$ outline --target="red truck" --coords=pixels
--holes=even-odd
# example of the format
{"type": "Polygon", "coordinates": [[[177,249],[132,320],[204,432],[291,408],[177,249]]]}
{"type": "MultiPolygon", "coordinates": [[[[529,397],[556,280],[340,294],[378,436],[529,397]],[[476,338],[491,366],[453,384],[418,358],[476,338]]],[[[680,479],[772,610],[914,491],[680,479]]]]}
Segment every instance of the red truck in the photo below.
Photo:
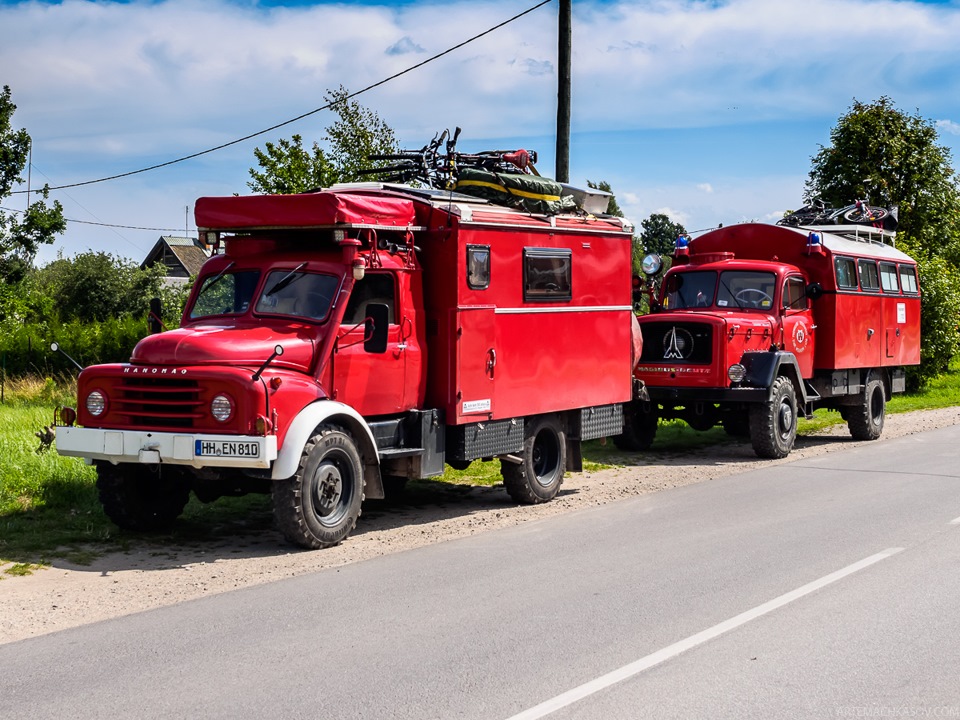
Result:
{"type": "MultiPolygon", "coordinates": [[[[622,449],[647,449],[655,436],[658,418],[681,419],[700,431],[721,424],[733,436],[749,436],[757,456],[773,458],[785,457],[793,447],[799,414],[809,417],[817,406],[839,411],[854,438],[868,441],[881,436],[886,402],[892,393],[905,390],[905,367],[920,362],[920,292],[915,261],[893,246],[893,231],[861,224],[796,227],[750,223],[716,229],[692,240],[679,239],[673,263],[651,301],[654,312],[639,318],[643,340],[642,356],[634,372],[642,391],[626,412],[625,433],[615,440],[622,449]]],[[[658,272],[658,258],[647,256],[647,270],[658,272]]]]}
{"type": "Polygon", "coordinates": [[[86,458],[97,467],[99,495],[108,516],[120,527],[139,530],[167,527],[181,514],[191,491],[202,501],[251,492],[271,492],[276,522],[288,541],[313,549],[338,544],[353,530],[364,499],[380,498],[409,479],[439,476],[447,463],[460,468],[479,458],[499,458],[506,490],[519,503],[539,503],[555,497],[566,471],[581,468],[580,441],[622,433],[624,404],[631,400],[634,347],[630,269],[632,225],[618,218],[571,211],[548,215],[505,207],[459,193],[370,183],[298,195],[200,198],[195,205],[196,223],[205,238],[220,249],[205,263],[183,312],[181,328],[146,337],[136,346],[128,363],[91,366],[79,374],[78,408],[61,410],[57,438],[58,453],[86,458]]]}

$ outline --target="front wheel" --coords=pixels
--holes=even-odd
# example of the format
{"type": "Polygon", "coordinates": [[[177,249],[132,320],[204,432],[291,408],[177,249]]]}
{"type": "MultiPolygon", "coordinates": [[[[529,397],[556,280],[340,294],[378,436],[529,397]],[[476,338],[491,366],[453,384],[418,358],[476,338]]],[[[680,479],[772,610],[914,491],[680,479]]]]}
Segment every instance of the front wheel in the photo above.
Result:
{"type": "Polygon", "coordinates": [[[335,426],[321,426],[306,444],[298,470],[294,476],[274,483],[272,493],[275,520],[281,532],[288,541],[305,548],[318,549],[335,546],[344,540],[354,528],[361,511],[363,496],[363,466],[353,438],[344,430],[335,426]]]}
{"type": "Polygon", "coordinates": [[[757,455],[762,458],[782,458],[787,456],[793,448],[797,430],[797,401],[794,386],[787,377],[778,376],[774,382],[770,399],[764,403],[751,406],[749,413],[749,426],[751,442],[757,455]]]}
{"type": "Polygon", "coordinates": [[[557,419],[549,415],[532,419],[526,426],[521,462],[516,463],[501,458],[501,472],[507,492],[516,502],[527,504],[536,504],[548,501],[555,497],[563,480],[566,463],[566,444],[565,433],[557,419]]]}
{"type": "Polygon", "coordinates": [[[168,529],[183,511],[189,499],[190,481],[187,471],[180,467],[160,465],[147,466],[127,464],[114,465],[108,462],[97,462],[97,487],[101,503],[107,516],[120,528],[133,531],[148,532],[168,529]]]}
{"type": "Polygon", "coordinates": [[[848,427],[852,437],[857,440],[874,440],[879,438],[882,432],[885,418],[885,389],[883,383],[879,378],[871,377],[867,382],[858,405],[847,408],[847,418],[848,427]]]}

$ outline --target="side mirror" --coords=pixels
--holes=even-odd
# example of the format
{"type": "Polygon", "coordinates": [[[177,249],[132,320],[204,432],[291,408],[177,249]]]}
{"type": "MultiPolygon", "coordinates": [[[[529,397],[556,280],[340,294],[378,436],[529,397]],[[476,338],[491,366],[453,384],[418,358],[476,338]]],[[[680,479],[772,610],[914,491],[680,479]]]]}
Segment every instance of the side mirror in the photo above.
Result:
{"type": "Polygon", "coordinates": [[[386,353],[388,335],[389,307],[383,303],[368,303],[365,310],[366,316],[364,338],[364,351],[371,353],[386,353]]]}
{"type": "Polygon", "coordinates": [[[810,299],[815,301],[820,298],[824,294],[824,290],[821,284],[817,282],[813,282],[806,286],[806,294],[810,299]]]}

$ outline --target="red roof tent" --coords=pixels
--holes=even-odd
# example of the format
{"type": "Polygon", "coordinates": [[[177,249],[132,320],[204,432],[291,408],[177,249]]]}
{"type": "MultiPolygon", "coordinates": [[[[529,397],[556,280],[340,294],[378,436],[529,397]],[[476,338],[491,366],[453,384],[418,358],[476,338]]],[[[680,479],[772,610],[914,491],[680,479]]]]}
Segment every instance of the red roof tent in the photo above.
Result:
{"type": "Polygon", "coordinates": [[[195,203],[195,221],[199,230],[241,231],[280,228],[311,228],[343,225],[406,228],[414,224],[415,217],[414,202],[408,198],[325,192],[299,194],[213,197],[201,197],[195,203]]]}

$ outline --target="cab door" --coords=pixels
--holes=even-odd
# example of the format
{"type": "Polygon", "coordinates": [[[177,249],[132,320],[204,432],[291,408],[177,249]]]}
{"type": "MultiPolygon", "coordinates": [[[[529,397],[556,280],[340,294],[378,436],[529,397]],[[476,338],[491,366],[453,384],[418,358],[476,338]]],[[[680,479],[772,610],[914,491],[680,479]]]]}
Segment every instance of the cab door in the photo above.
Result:
{"type": "Polygon", "coordinates": [[[405,410],[406,381],[405,370],[407,339],[397,303],[397,290],[393,273],[367,273],[365,278],[355,283],[338,334],[338,339],[333,362],[333,399],[351,406],[363,416],[387,415],[405,410]],[[381,353],[369,352],[364,349],[365,318],[367,306],[374,303],[388,306],[388,335],[386,352],[381,353]]]}
{"type": "Polygon", "coordinates": [[[813,318],[809,299],[806,294],[806,281],[801,275],[791,275],[784,279],[781,296],[780,315],[784,350],[793,353],[797,360],[802,376],[807,379],[813,376],[814,345],[814,329],[813,318]]]}

